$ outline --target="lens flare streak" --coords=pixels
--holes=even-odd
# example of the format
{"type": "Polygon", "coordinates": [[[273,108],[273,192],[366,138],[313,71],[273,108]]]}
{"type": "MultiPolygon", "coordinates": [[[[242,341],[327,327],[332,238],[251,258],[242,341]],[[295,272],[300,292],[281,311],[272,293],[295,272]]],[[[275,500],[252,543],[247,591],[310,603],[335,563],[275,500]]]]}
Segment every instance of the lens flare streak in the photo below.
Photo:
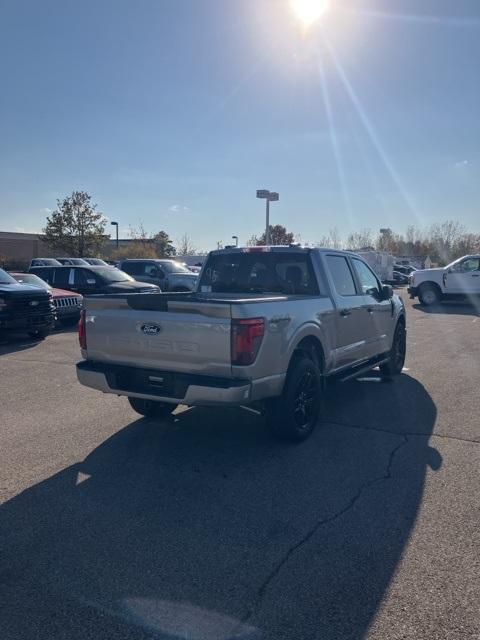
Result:
{"type": "Polygon", "coordinates": [[[394,183],[398,189],[405,202],[418,219],[419,217],[416,206],[404,187],[400,178],[395,168],[389,158],[361,102],[347,77],[334,49],[327,38],[325,41],[328,51],[342,83],[347,93],[355,108],[360,119],[376,150],[383,162],[394,183]]]}

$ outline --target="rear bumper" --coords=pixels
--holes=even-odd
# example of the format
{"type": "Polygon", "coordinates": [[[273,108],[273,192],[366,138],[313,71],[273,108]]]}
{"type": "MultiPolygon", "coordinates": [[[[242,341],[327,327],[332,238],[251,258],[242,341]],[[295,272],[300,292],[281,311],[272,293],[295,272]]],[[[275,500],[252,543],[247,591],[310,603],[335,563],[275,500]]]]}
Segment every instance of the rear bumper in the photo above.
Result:
{"type": "Polygon", "coordinates": [[[87,361],[77,363],[77,378],[85,386],[107,393],[143,398],[175,404],[184,404],[192,406],[218,406],[247,404],[253,400],[253,383],[246,379],[233,379],[151,370],[87,361]]]}

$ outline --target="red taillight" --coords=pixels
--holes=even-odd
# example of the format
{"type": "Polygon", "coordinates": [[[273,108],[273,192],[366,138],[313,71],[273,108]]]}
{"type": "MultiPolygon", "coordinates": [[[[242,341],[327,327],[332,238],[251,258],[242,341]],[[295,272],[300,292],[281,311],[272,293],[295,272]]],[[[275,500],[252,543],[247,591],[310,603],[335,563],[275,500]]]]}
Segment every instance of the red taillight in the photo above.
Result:
{"type": "Polygon", "coordinates": [[[82,349],[87,349],[86,324],[86,310],[82,309],[80,313],[80,319],[78,325],[78,337],[81,350],[82,349]]]}
{"type": "Polygon", "coordinates": [[[252,364],[257,356],[263,337],[265,324],[263,318],[252,318],[250,319],[233,319],[231,327],[231,357],[232,365],[243,366],[252,364]]]}

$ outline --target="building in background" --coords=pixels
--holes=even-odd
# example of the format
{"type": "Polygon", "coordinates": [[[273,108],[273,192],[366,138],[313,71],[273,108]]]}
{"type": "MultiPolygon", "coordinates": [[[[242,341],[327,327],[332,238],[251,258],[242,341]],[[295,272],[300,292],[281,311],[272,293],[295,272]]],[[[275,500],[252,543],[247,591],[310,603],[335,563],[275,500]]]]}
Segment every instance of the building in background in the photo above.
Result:
{"type": "Polygon", "coordinates": [[[9,266],[9,268],[22,268],[30,262],[34,257],[55,257],[55,251],[50,249],[39,234],[31,233],[7,232],[0,231],[0,264],[4,264],[9,266]]]}

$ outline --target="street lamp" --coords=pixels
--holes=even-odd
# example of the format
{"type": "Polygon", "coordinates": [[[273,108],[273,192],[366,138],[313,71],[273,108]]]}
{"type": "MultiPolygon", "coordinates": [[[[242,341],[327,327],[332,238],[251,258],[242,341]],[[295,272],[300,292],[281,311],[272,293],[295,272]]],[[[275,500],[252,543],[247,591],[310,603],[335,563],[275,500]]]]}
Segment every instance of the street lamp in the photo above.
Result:
{"type": "Polygon", "coordinates": [[[236,240],[235,241],[235,247],[238,247],[238,236],[234,235],[233,234],[232,239],[236,240]]]}
{"type": "Polygon", "coordinates": [[[266,200],[266,221],[265,240],[265,244],[268,245],[270,244],[270,226],[269,222],[270,206],[270,202],[279,201],[279,194],[276,192],[272,192],[268,190],[257,190],[256,195],[257,198],[266,200]]]}
{"type": "Polygon", "coordinates": [[[116,227],[116,247],[118,250],[119,246],[118,227],[118,222],[116,222],[112,221],[111,224],[112,225],[116,227]]]}

